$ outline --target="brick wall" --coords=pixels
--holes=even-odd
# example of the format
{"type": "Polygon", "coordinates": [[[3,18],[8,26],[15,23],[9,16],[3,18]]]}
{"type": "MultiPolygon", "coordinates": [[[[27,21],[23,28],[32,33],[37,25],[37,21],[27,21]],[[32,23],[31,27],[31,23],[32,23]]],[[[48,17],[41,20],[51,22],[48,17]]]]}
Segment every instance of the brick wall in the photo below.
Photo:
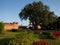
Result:
{"type": "Polygon", "coordinates": [[[18,22],[15,22],[11,23],[4,23],[4,30],[7,30],[18,29],[18,22]]]}

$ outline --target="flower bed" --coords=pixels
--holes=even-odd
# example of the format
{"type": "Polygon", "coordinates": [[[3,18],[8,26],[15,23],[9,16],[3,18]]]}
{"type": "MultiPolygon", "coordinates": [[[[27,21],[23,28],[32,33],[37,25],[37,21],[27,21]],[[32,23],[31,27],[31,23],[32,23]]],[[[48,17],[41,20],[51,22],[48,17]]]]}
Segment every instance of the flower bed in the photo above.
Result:
{"type": "Polygon", "coordinates": [[[40,41],[33,42],[33,44],[31,45],[53,45],[46,40],[38,40],[40,41]]]}
{"type": "Polygon", "coordinates": [[[53,32],[53,37],[55,38],[59,38],[60,36],[60,32],[53,32]]]}

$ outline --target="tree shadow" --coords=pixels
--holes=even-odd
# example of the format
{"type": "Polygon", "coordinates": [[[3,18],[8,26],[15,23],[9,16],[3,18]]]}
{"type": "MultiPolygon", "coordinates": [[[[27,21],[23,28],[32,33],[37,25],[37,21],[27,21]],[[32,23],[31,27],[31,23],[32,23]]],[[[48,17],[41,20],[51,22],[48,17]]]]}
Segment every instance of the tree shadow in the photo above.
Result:
{"type": "Polygon", "coordinates": [[[0,45],[9,45],[9,41],[13,39],[14,38],[3,38],[5,39],[0,39],[0,45]]]}

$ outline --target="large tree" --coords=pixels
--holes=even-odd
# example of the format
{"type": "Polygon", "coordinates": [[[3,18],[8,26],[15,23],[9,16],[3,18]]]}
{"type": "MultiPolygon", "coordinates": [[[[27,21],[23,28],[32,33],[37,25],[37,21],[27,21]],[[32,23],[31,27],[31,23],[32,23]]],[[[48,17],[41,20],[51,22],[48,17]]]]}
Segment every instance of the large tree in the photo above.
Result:
{"type": "Polygon", "coordinates": [[[58,17],[57,18],[57,28],[60,29],[60,16],[58,17]]]}
{"type": "Polygon", "coordinates": [[[45,5],[40,1],[38,2],[34,2],[30,4],[28,4],[23,8],[19,14],[19,16],[21,20],[25,20],[29,19],[30,23],[34,24],[32,25],[34,26],[39,25],[48,26],[49,23],[54,23],[52,22],[56,21],[56,16],[53,11],[48,10],[50,9],[49,6],[45,5]]]}

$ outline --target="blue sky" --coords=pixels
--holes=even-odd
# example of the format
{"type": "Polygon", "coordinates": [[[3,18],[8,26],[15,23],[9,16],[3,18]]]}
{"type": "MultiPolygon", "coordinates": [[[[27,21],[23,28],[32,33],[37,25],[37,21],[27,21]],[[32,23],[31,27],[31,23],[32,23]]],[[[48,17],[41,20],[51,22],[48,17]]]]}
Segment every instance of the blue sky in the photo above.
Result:
{"type": "Polygon", "coordinates": [[[7,22],[18,22],[21,26],[21,24],[24,25],[28,25],[29,23],[28,19],[27,21],[23,21],[23,22],[20,20],[19,15],[18,15],[21,10],[23,9],[26,4],[31,3],[34,1],[39,2],[37,1],[42,1],[44,4],[49,6],[51,11],[54,11],[57,16],[60,16],[60,0],[0,0],[0,21],[7,22]]]}

